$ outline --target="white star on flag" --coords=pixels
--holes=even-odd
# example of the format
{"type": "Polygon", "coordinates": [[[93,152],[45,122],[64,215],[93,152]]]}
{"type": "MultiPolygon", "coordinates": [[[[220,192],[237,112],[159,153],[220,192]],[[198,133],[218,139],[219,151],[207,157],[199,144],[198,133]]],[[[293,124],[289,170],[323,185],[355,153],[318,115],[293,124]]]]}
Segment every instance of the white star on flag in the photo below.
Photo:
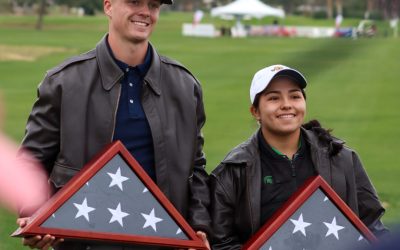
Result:
{"type": "Polygon", "coordinates": [[[183,233],[182,232],[182,231],[179,227],[176,233],[177,234],[183,233]]]}
{"type": "Polygon", "coordinates": [[[334,217],[332,221],[332,223],[328,223],[324,222],[324,224],[328,227],[328,231],[326,235],[326,237],[332,234],[338,239],[339,239],[338,232],[340,230],[344,229],[344,227],[342,226],[337,225],[336,222],[336,217],[334,217]]]}
{"type": "Polygon", "coordinates": [[[148,216],[147,214],[141,213],[141,214],[145,219],[146,221],[143,227],[143,228],[147,228],[147,227],[151,226],[155,232],[157,231],[156,227],[156,223],[157,223],[163,220],[164,219],[159,218],[155,216],[154,207],[148,216]]]}
{"type": "Polygon", "coordinates": [[[118,205],[116,209],[114,209],[108,208],[112,215],[112,217],[109,222],[111,224],[113,222],[118,221],[118,222],[123,228],[123,218],[129,215],[130,214],[121,211],[121,205],[119,202],[118,205]]]}
{"type": "Polygon", "coordinates": [[[126,177],[121,175],[121,171],[119,167],[117,171],[115,174],[110,173],[106,173],[112,178],[112,180],[109,186],[110,187],[117,185],[121,190],[122,192],[123,190],[122,182],[123,182],[130,179],[126,177]]]}
{"type": "Polygon", "coordinates": [[[297,231],[301,231],[304,236],[306,236],[306,233],[305,228],[311,225],[313,223],[308,223],[303,221],[303,214],[301,213],[298,220],[290,219],[295,226],[294,231],[293,229],[293,234],[297,232],[297,231]]]}
{"type": "Polygon", "coordinates": [[[358,239],[358,241],[360,241],[364,239],[364,238],[361,234],[358,239]]]}
{"type": "Polygon", "coordinates": [[[95,210],[95,208],[91,207],[90,208],[87,204],[87,200],[85,196],[84,202],[83,200],[82,204],[73,203],[78,210],[78,211],[75,217],[76,218],[81,217],[79,216],[84,216],[89,223],[89,213],[95,210]]]}
{"type": "Polygon", "coordinates": [[[144,193],[148,192],[148,189],[146,188],[145,187],[142,193],[144,193]]]}

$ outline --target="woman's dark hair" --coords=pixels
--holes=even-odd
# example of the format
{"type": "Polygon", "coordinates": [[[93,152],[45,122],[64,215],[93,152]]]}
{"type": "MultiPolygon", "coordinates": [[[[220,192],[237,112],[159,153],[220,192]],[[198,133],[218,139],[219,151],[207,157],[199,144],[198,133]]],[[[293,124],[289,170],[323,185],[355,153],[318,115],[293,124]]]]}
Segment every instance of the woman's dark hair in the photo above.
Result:
{"type": "MultiPolygon", "coordinates": [[[[261,91],[263,92],[258,93],[255,97],[254,101],[252,105],[253,106],[256,108],[258,108],[260,98],[261,94],[262,96],[265,90],[261,91]]],[[[305,100],[306,100],[306,94],[304,90],[305,89],[301,89],[301,92],[305,100]]]]}
{"type": "Polygon", "coordinates": [[[307,130],[311,130],[316,133],[317,136],[319,140],[323,143],[328,146],[328,151],[330,156],[334,156],[336,155],[340,152],[343,147],[344,143],[337,140],[331,135],[332,130],[330,129],[325,129],[323,128],[318,120],[310,120],[310,121],[302,125],[303,128],[307,130]]]}

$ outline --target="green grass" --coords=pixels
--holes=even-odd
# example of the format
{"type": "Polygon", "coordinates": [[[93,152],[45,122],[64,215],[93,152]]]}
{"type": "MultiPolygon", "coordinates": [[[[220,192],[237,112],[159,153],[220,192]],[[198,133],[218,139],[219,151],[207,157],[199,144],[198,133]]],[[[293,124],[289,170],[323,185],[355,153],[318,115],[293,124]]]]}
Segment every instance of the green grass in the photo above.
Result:
{"type": "MultiPolygon", "coordinates": [[[[244,140],[254,132],[257,127],[249,112],[249,86],[252,76],[258,69],[271,64],[281,63],[297,68],[307,76],[309,83],[307,90],[308,119],[317,118],[327,127],[334,129],[334,134],[346,140],[348,145],[357,150],[380,196],[381,200],[388,204],[387,213],[384,218],[385,223],[392,224],[400,222],[400,189],[398,183],[400,172],[397,158],[400,148],[400,115],[398,111],[400,87],[398,83],[400,76],[400,48],[398,39],[382,38],[353,40],[347,39],[260,38],[234,39],[227,38],[209,39],[181,37],[180,30],[182,22],[191,22],[191,16],[187,14],[167,12],[161,15],[159,25],[152,38],[152,43],[158,48],[159,52],[181,61],[195,74],[202,83],[207,117],[207,123],[203,130],[206,139],[205,150],[208,162],[208,170],[211,171],[232,147],[244,140]]],[[[68,48],[67,52],[57,53],[40,57],[34,62],[0,61],[0,89],[3,93],[7,110],[5,125],[5,132],[18,141],[22,138],[26,119],[36,95],[36,87],[43,77],[46,70],[56,65],[68,57],[91,49],[106,32],[107,24],[105,17],[80,18],[62,17],[46,17],[43,31],[34,31],[35,17],[8,17],[0,17],[0,45],[41,46],[68,48]]],[[[19,239],[12,239],[7,236],[15,229],[15,216],[4,211],[0,215],[0,250],[21,249],[19,239]]],[[[287,24],[329,26],[332,21],[290,17],[283,21],[287,24]]],[[[212,21],[218,24],[224,22],[207,16],[205,21],[212,21]]],[[[356,20],[348,20],[349,25],[357,24],[356,20]]],[[[265,19],[254,23],[272,23],[265,19]]],[[[379,23],[379,27],[384,27],[385,23],[379,23]]]]}

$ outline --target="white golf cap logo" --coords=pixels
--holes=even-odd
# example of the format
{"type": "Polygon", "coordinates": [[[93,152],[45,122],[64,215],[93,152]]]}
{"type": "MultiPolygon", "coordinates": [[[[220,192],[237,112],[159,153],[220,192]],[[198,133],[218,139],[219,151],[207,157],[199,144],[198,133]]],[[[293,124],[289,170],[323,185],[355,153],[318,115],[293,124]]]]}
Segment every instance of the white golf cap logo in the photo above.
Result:
{"type": "Polygon", "coordinates": [[[284,69],[284,67],[280,65],[278,66],[274,66],[271,71],[274,72],[275,71],[279,71],[283,69],[284,69]]]}

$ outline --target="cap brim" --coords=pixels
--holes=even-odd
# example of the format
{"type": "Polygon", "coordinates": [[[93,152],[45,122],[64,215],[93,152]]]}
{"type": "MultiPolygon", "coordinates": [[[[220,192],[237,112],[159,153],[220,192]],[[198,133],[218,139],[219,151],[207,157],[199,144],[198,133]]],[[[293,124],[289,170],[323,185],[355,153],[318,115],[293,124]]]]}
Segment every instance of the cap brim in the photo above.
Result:
{"type": "Polygon", "coordinates": [[[303,90],[307,85],[307,81],[303,75],[297,71],[292,69],[284,69],[280,71],[273,77],[284,75],[289,76],[295,79],[296,81],[303,90]]]}

